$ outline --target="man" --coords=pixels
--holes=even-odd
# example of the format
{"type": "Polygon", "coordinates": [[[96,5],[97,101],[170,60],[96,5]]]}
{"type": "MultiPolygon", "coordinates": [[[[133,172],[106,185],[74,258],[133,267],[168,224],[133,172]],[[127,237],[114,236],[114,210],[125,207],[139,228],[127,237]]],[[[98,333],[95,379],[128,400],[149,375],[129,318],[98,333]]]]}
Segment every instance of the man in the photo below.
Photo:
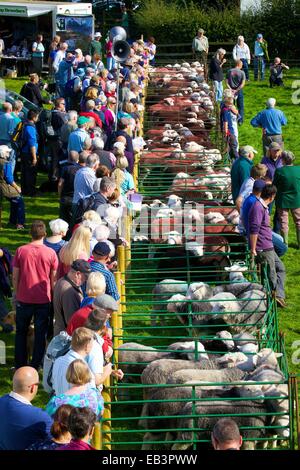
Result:
{"type": "Polygon", "coordinates": [[[68,48],[69,47],[67,43],[61,43],[59,49],[56,54],[52,66],[54,73],[57,73],[59,68],[60,63],[64,60],[66,56],[66,52],[68,48]]]}
{"type": "Polygon", "coordinates": [[[201,28],[199,28],[196,37],[193,39],[192,46],[193,55],[195,55],[197,60],[202,64],[204,65],[204,73],[206,80],[207,78],[207,60],[209,47],[208,38],[204,35],[205,31],[201,28]]]}
{"type": "Polygon", "coordinates": [[[239,157],[238,126],[238,122],[239,116],[238,111],[234,104],[234,100],[232,96],[226,96],[221,106],[220,121],[224,139],[227,143],[227,152],[231,159],[236,159],[239,157]]]}
{"type": "Polygon", "coordinates": [[[254,47],[254,80],[258,80],[259,75],[261,80],[264,80],[265,66],[265,60],[269,61],[268,49],[268,45],[263,36],[261,33],[259,33],[255,42],[254,47]]]}
{"type": "Polygon", "coordinates": [[[64,98],[56,98],[54,102],[54,108],[51,115],[51,122],[55,135],[53,139],[49,139],[48,142],[50,149],[51,157],[51,161],[50,176],[51,180],[56,181],[58,174],[58,163],[60,159],[63,155],[62,150],[62,143],[60,134],[62,126],[66,123],[67,119],[66,108],[66,103],[64,98]]]}
{"type": "MultiPolygon", "coordinates": [[[[252,193],[250,194],[241,201],[240,216],[239,230],[242,235],[246,235],[249,240],[249,213],[253,205],[260,197],[262,191],[266,184],[265,180],[259,179],[255,179],[253,186],[252,193]]],[[[287,251],[288,247],[285,242],[283,237],[274,231],[272,231],[272,240],[276,254],[281,258],[287,251]]]]}
{"type": "Polygon", "coordinates": [[[25,214],[24,201],[21,195],[21,189],[14,181],[12,164],[9,160],[10,153],[12,152],[12,149],[5,145],[0,145],[0,194],[9,200],[10,204],[10,215],[9,222],[18,230],[24,229],[25,218],[25,214]]]}
{"type": "Polygon", "coordinates": [[[102,56],[102,46],[101,41],[102,35],[100,32],[96,32],[94,36],[94,41],[93,39],[90,43],[89,50],[89,55],[93,58],[95,54],[102,56]]]}
{"type": "Polygon", "coordinates": [[[36,128],[36,124],[38,120],[38,112],[32,109],[28,111],[27,120],[24,125],[23,134],[23,143],[21,151],[21,182],[22,194],[28,196],[35,196],[36,192],[37,163],[38,149],[38,134],[36,128]]]}
{"type": "Polygon", "coordinates": [[[117,187],[115,179],[110,177],[105,176],[101,179],[100,186],[100,191],[96,194],[94,204],[92,208],[94,210],[98,212],[101,217],[103,217],[107,208],[110,204],[109,199],[112,195],[116,188],[117,187]]]}
{"type": "Polygon", "coordinates": [[[31,367],[21,367],[15,373],[13,377],[13,391],[0,398],[0,450],[25,450],[32,444],[39,440],[52,439],[50,432],[52,424],[52,420],[46,412],[41,409],[31,405],[31,403],[36,396],[38,391],[39,381],[39,376],[36,370],[31,367]]]}
{"type": "Polygon", "coordinates": [[[272,231],[270,225],[270,217],[268,207],[275,199],[277,191],[274,185],[268,184],[263,188],[260,199],[254,203],[249,212],[249,238],[251,253],[253,257],[256,257],[259,264],[267,263],[268,267],[268,276],[271,288],[276,298],[277,304],[281,307],[286,307],[284,286],[285,280],[285,267],[274,250],[274,246],[272,240],[272,231]]]}
{"type": "Polygon", "coordinates": [[[104,143],[103,139],[99,137],[95,137],[92,141],[92,152],[97,154],[99,158],[99,164],[107,167],[110,172],[114,169],[116,162],[116,158],[112,152],[104,150],[104,143]]]}
{"type": "Polygon", "coordinates": [[[226,417],[218,420],[213,429],[211,436],[212,443],[214,450],[240,450],[242,443],[242,437],[240,433],[239,429],[235,421],[231,418],[226,417]]]}
{"type": "Polygon", "coordinates": [[[275,86],[284,86],[283,79],[283,69],[289,70],[289,67],[281,62],[281,60],[278,56],[274,59],[274,63],[270,68],[270,75],[269,79],[270,87],[271,88],[275,86]]]}
{"type": "Polygon", "coordinates": [[[33,353],[31,361],[31,365],[38,370],[41,364],[44,355],[46,338],[50,320],[50,309],[56,274],[58,266],[58,260],[54,251],[44,245],[43,241],[47,234],[45,225],[41,220],[37,220],[32,223],[30,232],[32,240],[29,244],[22,246],[17,249],[13,262],[13,277],[12,279],[16,302],[16,326],[15,349],[15,367],[18,368],[27,365],[27,350],[26,343],[29,325],[33,317],[35,331],[33,353]]]}
{"type": "Polygon", "coordinates": [[[20,92],[20,95],[24,97],[31,102],[40,108],[42,108],[44,103],[45,104],[51,104],[51,100],[43,98],[42,93],[41,95],[40,79],[39,75],[37,73],[33,73],[29,75],[30,81],[24,84],[20,92]]]}
{"type": "Polygon", "coordinates": [[[83,299],[83,293],[81,287],[86,281],[91,270],[91,266],[88,262],[81,259],[74,260],[69,271],[65,276],[59,279],[55,286],[53,297],[54,321],[55,321],[54,328],[54,335],[57,335],[61,331],[65,330],[70,319],[74,312],[78,310],[83,299]]]}
{"type": "Polygon", "coordinates": [[[103,294],[96,297],[91,304],[82,307],[73,314],[68,324],[67,329],[67,334],[72,335],[75,330],[80,327],[84,325],[88,318],[92,310],[100,308],[106,311],[108,317],[111,317],[114,311],[118,311],[119,306],[115,299],[111,295],[103,294]]]}
{"type": "Polygon", "coordinates": [[[245,180],[241,187],[238,198],[236,200],[236,207],[239,212],[245,199],[251,194],[255,181],[259,179],[263,180],[266,177],[267,169],[266,165],[265,165],[261,163],[254,165],[251,169],[250,176],[249,178],[245,180]]]}
{"type": "Polygon", "coordinates": [[[84,148],[90,145],[91,140],[87,130],[92,121],[88,118],[83,116],[79,116],[77,120],[77,129],[70,133],[68,144],[68,152],[72,151],[76,151],[79,153],[86,149],[84,148]]]}
{"type": "Polygon", "coordinates": [[[273,181],[276,169],[280,169],[283,165],[282,160],[282,149],[280,144],[276,142],[272,142],[268,147],[268,151],[266,156],[262,158],[261,163],[267,166],[267,172],[266,177],[271,181],[273,181]]]}
{"type": "Polygon", "coordinates": [[[20,116],[23,108],[23,102],[20,100],[15,100],[13,104],[13,111],[11,114],[15,122],[15,126],[17,126],[21,121],[22,120],[20,116]]]}
{"type": "Polygon", "coordinates": [[[58,70],[55,75],[56,84],[58,89],[58,93],[60,97],[65,97],[65,87],[68,81],[74,78],[74,72],[73,68],[75,59],[75,56],[71,53],[67,53],[65,58],[59,63],[58,70]]]}
{"type": "Polygon", "coordinates": [[[257,152],[252,146],[244,146],[239,148],[239,157],[234,162],[231,169],[231,186],[233,202],[235,203],[240,191],[242,185],[244,181],[250,177],[251,169],[253,165],[253,161],[254,157],[257,152]]]}
{"type": "Polygon", "coordinates": [[[235,62],[235,68],[230,69],[227,74],[227,80],[226,80],[228,88],[231,90],[234,97],[237,101],[237,107],[240,115],[239,124],[242,124],[244,119],[244,102],[243,89],[246,82],[246,78],[245,73],[242,69],[243,67],[243,63],[240,59],[235,62]]]}
{"type": "Polygon", "coordinates": [[[117,301],[121,298],[119,294],[114,276],[110,270],[106,266],[110,261],[110,254],[111,250],[108,244],[104,242],[98,242],[95,246],[93,250],[93,254],[94,260],[90,262],[92,272],[101,272],[105,278],[106,286],[106,293],[112,297],[117,301]]]}
{"type": "Polygon", "coordinates": [[[78,171],[83,165],[79,163],[79,156],[78,152],[71,151],[69,154],[68,160],[63,167],[61,172],[61,176],[58,183],[58,193],[60,200],[60,208],[59,217],[64,220],[70,225],[72,214],[72,203],[74,192],[74,184],[75,176],[78,171]]]}
{"type": "Polygon", "coordinates": [[[277,142],[283,150],[282,126],[287,125],[287,118],[281,110],[275,109],[276,104],[276,100],[273,98],[269,98],[266,103],[266,109],[258,113],[250,122],[253,127],[261,127],[263,133],[262,138],[263,150],[263,154],[266,155],[267,149],[272,142],[277,142]]]}
{"type": "Polygon", "coordinates": [[[67,122],[65,122],[61,128],[60,132],[62,144],[62,147],[65,155],[67,155],[67,150],[69,138],[70,134],[76,129],[77,129],[77,123],[78,115],[77,111],[72,110],[67,113],[67,122]]]}
{"type": "MultiPolygon", "coordinates": [[[[12,114],[13,109],[11,104],[5,101],[2,106],[2,111],[0,115],[0,145],[5,145],[11,148],[11,138],[17,124],[13,115],[12,114]]],[[[13,150],[9,158],[11,162],[12,166],[12,172],[14,173],[16,162],[16,158],[15,153],[13,150]]]]}
{"type": "Polygon", "coordinates": [[[80,199],[84,198],[90,195],[94,192],[93,187],[96,180],[96,176],[95,173],[97,168],[99,164],[99,158],[97,154],[93,153],[89,155],[86,161],[86,165],[77,172],[76,173],[74,181],[74,187],[73,204],[76,205],[80,199]]]}

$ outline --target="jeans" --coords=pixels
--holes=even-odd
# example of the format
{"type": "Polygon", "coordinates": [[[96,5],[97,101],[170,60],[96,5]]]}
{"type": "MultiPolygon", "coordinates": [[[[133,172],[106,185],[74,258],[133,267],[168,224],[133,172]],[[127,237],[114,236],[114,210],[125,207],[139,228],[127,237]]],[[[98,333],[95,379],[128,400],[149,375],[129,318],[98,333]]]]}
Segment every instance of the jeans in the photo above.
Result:
{"type": "Polygon", "coordinates": [[[34,320],[34,340],[33,353],[30,365],[38,370],[42,363],[45,351],[47,334],[48,332],[50,316],[50,303],[42,304],[30,304],[19,302],[17,302],[16,311],[16,325],[15,348],[15,367],[18,368],[27,365],[28,360],[27,353],[27,336],[32,317],[34,320]]]}
{"type": "Polygon", "coordinates": [[[239,121],[241,124],[244,120],[244,101],[243,90],[240,90],[237,95],[236,98],[237,103],[237,107],[239,112],[240,117],[239,121]]]}
{"type": "Polygon", "coordinates": [[[292,214],[292,216],[297,230],[300,230],[300,208],[290,209],[277,208],[276,210],[278,217],[279,224],[281,231],[287,233],[289,229],[289,210],[292,214]]]}
{"type": "Polygon", "coordinates": [[[282,236],[277,233],[273,231],[272,232],[272,240],[276,254],[280,257],[282,257],[286,252],[288,248],[286,244],[284,243],[283,238],[282,236]]]}
{"type": "Polygon", "coordinates": [[[32,156],[27,154],[21,154],[21,184],[22,194],[28,196],[34,196],[36,192],[37,166],[32,166],[32,156]]]}
{"type": "Polygon", "coordinates": [[[12,225],[24,225],[25,223],[25,212],[24,201],[21,195],[20,197],[9,198],[10,206],[10,218],[9,220],[12,225]]]}
{"type": "Polygon", "coordinates": [[[254,57],[254,79],[256,80],[258,79],[258,75],[260,75],[260,79],[263,80],[264,80],[265,67],[265,62],[263,56],[258,56],[260,57],[255,56],[257,57],[254,57]]]}
{"type": "Polygon", "coordinates": [[[277,142],[281,147],[283,151],[284,147],[284,145],[283,141],[282,134],[278,134],[276,135],[263,135],[262,140],[263,150],[264,156],[266,156],[269,145],[273,142],[277,142]]]}
{"type": "Polygon", "coordinates": [[[0,289],[0,324],[2,320],[5,319],[5,318],[9,312],[5,302],[5,299],[3,294],[0,289]]]}
{"type": "Polygon", "coordinates": [[[72,197],[63,197],[60,202],[59,217],[64,220],[69,224],[71,223],[72,217],[72,197]]]}
{"type": "Polygon", "coordinates": [[[249,80],[249,68],[247,59],[241,59],[241,60],[243,64],[242,70],[244,71],[246,78],[246,80],[249,80]]]}
{"type": "Polygon", "coordinates": [[[235,135],[234,134],[227,136],[228,153],[231,159],[235,160],[236,159],[239,157],[239,143],[235,135]]]}
{"type": "Polygon", "coordinates": [[[214,79],[213,83],[215,95],[215,98],[217,102],[221,102],[223,98],[223,83],[221,80],[220,82],[215,80],[214,79]]]}
{"type": "Polygon", "coordinates": [[[258,252],[257,259],[260,264],[267,263],[269,283],[272,291],[276,291],[276,295],[280,298],[285,298],[285,293],[284,286],[286,273],[284,265],[277,255],[274,250],[269,250],[271,251],[266,251],[258,252]]]}

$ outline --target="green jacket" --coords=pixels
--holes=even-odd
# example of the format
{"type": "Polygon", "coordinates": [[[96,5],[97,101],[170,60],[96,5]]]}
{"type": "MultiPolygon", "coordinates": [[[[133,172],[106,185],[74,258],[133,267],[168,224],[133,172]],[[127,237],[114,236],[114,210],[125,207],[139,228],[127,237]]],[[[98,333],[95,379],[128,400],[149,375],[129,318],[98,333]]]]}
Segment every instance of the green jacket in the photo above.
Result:
{"type": "Polygon", "coordinates": [[[284,209],[293,209],[300,208],[300,166],[283,166],[275,171],[273,183],[277,188],[276,203],[276,207],[284,209]]]}
{"type": "Polygon", "coordinates": [[[102,56],[102,45],[100,41],[92,40],[89,47],[89,53],[92,57],[93,59],[94,54],[100,54],[98,55],[102,56]]]}
{"type": "Polygon", "coordinates": [[[250,177],[250,174],[253,163],[250,159],[246,158],[247,157],[239,156],[234,162],[231,169],[231,184],[232,196],[234,203],[238,196],[242,185],[244,181],[250,177]]]}

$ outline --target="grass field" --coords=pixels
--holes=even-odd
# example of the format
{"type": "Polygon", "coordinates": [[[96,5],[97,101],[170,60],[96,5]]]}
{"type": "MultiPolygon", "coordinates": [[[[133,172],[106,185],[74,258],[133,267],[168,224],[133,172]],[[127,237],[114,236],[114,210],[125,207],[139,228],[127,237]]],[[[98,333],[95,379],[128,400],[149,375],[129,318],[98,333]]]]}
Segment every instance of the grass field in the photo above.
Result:
{"type": "MultiPolygon", "coordinates": [[[[292,103],[292,94],[296,90],[292,89],[293,80],[300,79],[300,70],[294,69],[287,72],[285,81],[286,87],[278,89],[270,89],[267,82],[258,82],[251,81],[247,85],[245,91],[245,123],[239,128],[240,136],[240,145],[253,145],[259,152],[256,160],[260,161],[262,148],[261,141],[261,131],[250,126],[250,119],[259,111],[264,108],[265,102],[270,96],[277,99],[278,107],[284,111],[288,119],[288,125],[284,130],[285,148],[294,152],[297,158],[297,163],[300,164],[300,150],[298,146],[300,131],[299,106],[292,103]]],[[[288,308],[279,311],[280,330],[284,332],[287,354],[291,371],[300,373],[300,365],[292,364],[291,357],[293,352],[292,343],[300,337],[300,319],[298,315],[300,300],[300,250],[296,250],[296,239],[292,222],[290,228],[290,247],[283,259],[287,270],[287,298],[288,308]]],[[[58,215],[58,202],[55,194],[46,194],[35,199],[25,198],[27,218],[27,226],[34,219],[39,218],[47,222],[58,215]]],[[[7,227],[8,213],[8,202],[4,201],[2,217],[2,228],[0,232],[0,246],[5,246],[13,252],[20,245],[30,241],[26,232],[18,232],[7,227]]],[[[13,365],[14,346],[14,335],[5,335],[0,333],[0,339],[6,343],[7,363],[1,366],[0,383],[0,395],[9,391],[11,382],[10,369],[13,365]]],[[[20,79],[13,79],[6,82],[7,88],[18,92],[25,80],[20,79]]],[[[47,401],[47,395],[40,391],[35,401],[37,406],[44,406],[47,401]]],[[[39,178],[44,179],[45,175],[39,178]]]]}

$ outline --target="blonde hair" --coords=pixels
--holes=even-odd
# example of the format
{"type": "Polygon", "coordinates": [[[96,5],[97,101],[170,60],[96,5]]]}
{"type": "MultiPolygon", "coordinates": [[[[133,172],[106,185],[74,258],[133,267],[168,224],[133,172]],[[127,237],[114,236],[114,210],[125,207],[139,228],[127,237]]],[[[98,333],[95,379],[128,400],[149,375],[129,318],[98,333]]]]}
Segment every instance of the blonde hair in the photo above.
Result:
{"type": "Polygon", "coordinates": [[[102,273],[98,272],[91,272],[89,276],[87,281],[86,288],[86,292],[89,297],[96,297],[105,293],[106,288],[106,284],[105,279],[102,273]]]}
{"type": "Polygon", "coordinates": [[[76,230],[73,234],[69,242],[61,249],[59,257],[61,262],[65,264],[66,266],[70,266],[74,260],[82,258],[82,253],[85,252],[86,254],[86,259],[88,259],[90,254],[90,244],[91,232],[89,228],[81,225],[76,230]]]}
{"type": "Polygon", "coordinates": [[[91,381],[91,374],[90,370],[88,366],[84,361],[80,359],[76,359],[69,365],[66,374],[66,379],[69,384],[71,384],[79,386],[87,384],[91,381]]]}
{"type": "Polygon", "coordinates": [[[94,339],[94,335],[92,331],[90,329],[83,327],[78,327],[80,328],[75,329],[72,335],[71,346],[72,349],[77,352],[77,351],[81,350],[85,347],[90,343],[90,341],[94,339]]]}
{"type": "Polygon", "coordinates": [[[95,222],[99,222],[100,225],[101,223],[101,218],[99,214],[95,211],[93,210],[89,210],[85,212],[82,217],[82,221],[88,221],[95,222]]]}
{"type": "Polygon", "coordinates": [[[89,99],[91,100],[95,100],[98,96],[98,92],[97,88],[93,87],[90,87],[86,92],[85,94],[85,98],[89,100],[89,99]]]}

